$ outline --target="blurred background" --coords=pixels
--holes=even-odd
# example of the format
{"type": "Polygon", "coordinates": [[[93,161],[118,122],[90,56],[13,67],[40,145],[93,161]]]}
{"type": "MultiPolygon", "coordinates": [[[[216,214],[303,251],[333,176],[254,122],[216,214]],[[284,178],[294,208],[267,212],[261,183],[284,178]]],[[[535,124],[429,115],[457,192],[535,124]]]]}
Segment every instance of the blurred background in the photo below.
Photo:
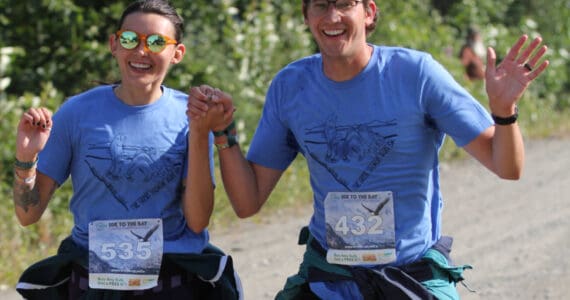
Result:
{"type": "MultiPolygon", "coordinates": [[[[115,32],[120,14],[130,1],[86,0],[0,0],[0,141],[0,270],[0,287],[13,287],[23,269],[39,259],[54,254],[60,241],[68,235],[72,221],[67,207],[71,189],[68,183],[59,189],[39,223],[25,228],[19,225],[14,215],[11,193],[16,128],[20,115],[31,106],[46,106],[55,111],[66,98],[102,83],[112,83],[119,78],[118,70],[108,48],[108,37],[115,32]]],[[[485,105],[484,81],[468,79],[459,55],[470,29],[478,30],[483,45],[494,47],[500,60],[521,34],[526,33],[531,37],[542,36],[549,49],[547,56],[551,63],[549,69],[532,85],[519,106],[524,134],[528,139],[570,133],[570,53],[570,0],[430,0],[376,0],[381,14],[377,28],[369,38],[371,43],[407,47],[429,52],[449,70],[451,74],[485,105]]],[[[183,42],[187,45],[187,55],[181,64],[174,66],[165,84],[183,91],[194,85],[205,84],[216,86],[232,94],[238,109],[236,113],[242,149],[246,151],[260,115],[266,90],[274,74],[289,62],[318,50],[303,22],[300,0],[289,1],[275,0],[172,0],[187,24],[183,42]]],[[[312,198],[302,158],[298,159],[280,182],[263,212],[310,203],[312,198]]],[[[236,220],[221,185],[218,185],[212,228],[228,226],[236,220]]],[[[458,159],[463,155],[450,141],[441,152],[442,160],[458,159]]]]}

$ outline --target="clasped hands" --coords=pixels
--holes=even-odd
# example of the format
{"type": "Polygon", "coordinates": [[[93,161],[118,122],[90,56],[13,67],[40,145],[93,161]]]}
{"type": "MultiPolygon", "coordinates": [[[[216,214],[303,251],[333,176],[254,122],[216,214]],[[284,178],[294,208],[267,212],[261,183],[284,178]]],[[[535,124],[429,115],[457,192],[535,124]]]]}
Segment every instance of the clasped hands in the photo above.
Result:
{"type": "Polygon", "coordinates": [[[186,113],[190,120],[192,120],[191,124],[200,128],[215,131],[222,131],[232,122],[235,109],[232,98],[230,95],[216,88],[206,85],[199,85],[201,86],[191,87],[189,93],[187,109],[186,113]]]}

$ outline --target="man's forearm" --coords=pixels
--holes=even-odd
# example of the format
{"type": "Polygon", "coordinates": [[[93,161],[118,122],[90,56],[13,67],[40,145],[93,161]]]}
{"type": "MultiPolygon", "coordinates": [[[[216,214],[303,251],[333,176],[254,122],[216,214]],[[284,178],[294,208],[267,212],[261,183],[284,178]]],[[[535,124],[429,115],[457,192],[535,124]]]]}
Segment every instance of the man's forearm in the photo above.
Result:
{"type": "Polygon", "coordinates": [[[494,138],[493,139],[493,160],[495,172],[499,177],[506,179],[519,179],[522,173],[524,162],[524,145],[518,124],[515,123],[507,126],[501,125],[496,125],[494,138]]]}

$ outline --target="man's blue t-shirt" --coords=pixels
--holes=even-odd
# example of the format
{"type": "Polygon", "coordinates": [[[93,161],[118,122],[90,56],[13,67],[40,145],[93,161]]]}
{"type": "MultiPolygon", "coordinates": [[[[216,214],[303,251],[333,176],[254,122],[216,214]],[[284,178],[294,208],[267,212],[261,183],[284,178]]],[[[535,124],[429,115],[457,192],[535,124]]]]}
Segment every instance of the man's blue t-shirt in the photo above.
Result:
{"type": "MultiPolygon", "coordinates": [[[[323,247],[328,250],[327,231],[336,224],[326,224],[324,202],[328,195],[343,193],[389,192],[393,199],[393,217],[395,230],[396,266],[416,261],[440,238],[442,199],[439,184],[438,155],[446,134],[452,137],[458,146],[464,146],[493,124],[488,112],[452,78],[450,74],[428,54],[404,48],[374,46],[373,55],[365,69],[353,79],[343,82],[333,82],[323,74],[321,55],[315,54],[292,63],[279,72],[270,86],[262,115],[247,156],[250,161],[269,168],[285,170],[299,152],[305,157],[310,173],[310,180],[314,195],[314,212],[309,227],[311,232],[323,247]]],[[[364,211],[364,203],[356,211],[364,211]]]]}
{"type": "MultiPolygon", "coordinates": [[[[163,96],[151,104],[142,106],[128,106],[116,97],[111,86],[100,86],[68,99],[53,116],[53,126],[49,140],[39,157],[38,170],[61,185],[71,176],[73,193],[69,206],[74,218],[72,233],[73,241],[88,249],[89,222],[100,220],[162,218],[165,253],[200,253],[209,240],[207,229],[199,234],[193,233],[186,224],[181,205],[182,183],[187,171],[188,136],[187,94],[162,86],[163,96]]],[[[212,138],[210,134],[210,174],[203,174],[214,178],[212,138]]]]}

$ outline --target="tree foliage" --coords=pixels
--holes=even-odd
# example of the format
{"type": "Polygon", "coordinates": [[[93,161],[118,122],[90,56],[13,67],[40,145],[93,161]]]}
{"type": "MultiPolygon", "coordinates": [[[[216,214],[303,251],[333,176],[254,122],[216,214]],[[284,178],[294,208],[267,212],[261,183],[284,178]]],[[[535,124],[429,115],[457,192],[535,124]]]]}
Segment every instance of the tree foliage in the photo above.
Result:
{"type": "MultiPolygon", "coordinates": [[[[10,271],[0,274],[0,282],[12,283],[26,265],[51,252],[72,224],[66,207],[71,190],[67,185],[57,192],[40,224],[27,228],[17,227],[11,200],[12,166],[15,147],[15,129],[21,113],[30,106],[44,105],[54,110],[68,97],[103,82],[113,82],[119,78],[118,70],[108,48],[108,37],[118,29],[117,22],[128,1],[104,0],[0,0],[0,137],[3,142],[0,148],[0,215],[4,220],[0,226],[4,235],[0,237],[2,264],[10,271]]],[[[380,11],[380,19],[376,30],[369,38],[373,43],[408,47],[428,51],[477,97],[484,101],[484,85],[464,80],[457,56],[468,26],[475,25],[481,29],[486,44],[495,47],[500,59],[521,33],[528,33],[531,37],[542,35],[550,48],[548,55],[552,67],[532,86],[525,97],[533,101],[522,101],[521,114],[529,114],[528,127],[549,123],[553,114],[564,115],[570,107],[570,67],[568,47],[570,39],[570,0],[550,0],[547,6],[540,0],[431,0],[409,0],[405,1],[377,1],[380,11]]],[[[265,92],[272,78],[278,70],[291,61],[314,52],[316,48],[302,19],[301,1],[253,0],[171,0],[185,19],[186,29],[184,41],[188,54],[182,63],[173,67],[165,84],[186,91],[191,85],[208,84],[217,86],[232,94],[238,108],[237,114],[243,148],[246,149],[260,114],[265,92]]],[[[290,192],[302,181],[292,170],[284,184],[288,193],[274,193],[280,198],[310,197],[290,192]]],[[[216,201],[216,212],[227,208],[227,201],[216,201]]]]}

